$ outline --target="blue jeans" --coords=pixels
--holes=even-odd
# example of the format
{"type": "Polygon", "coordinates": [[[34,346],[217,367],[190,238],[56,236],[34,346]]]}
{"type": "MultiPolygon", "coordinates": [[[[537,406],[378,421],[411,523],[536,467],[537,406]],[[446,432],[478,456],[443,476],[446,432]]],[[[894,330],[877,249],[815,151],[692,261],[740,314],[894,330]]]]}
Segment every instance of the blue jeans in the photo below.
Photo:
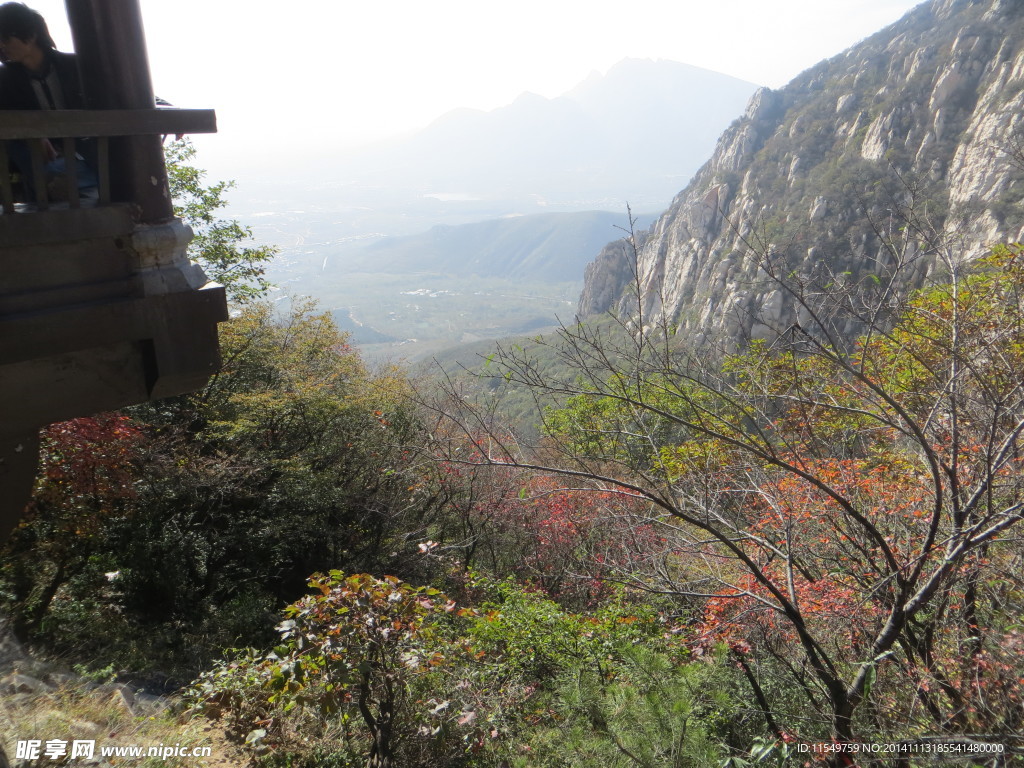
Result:
{"type": "MultiPolygon", "coordinates": [[[[31,160],[31,151],[26,141],[13,141],[8,144],[8,153],[11,163],[20,175],[26,192],[29,198],[34,200],[36,196],[34,188],[31,160]]],[[[96,187],[98,183],[98,176],[92,165],[85,161],[81,154],[77,154],[77,186],[80,191],[96,187]]],[[[44,172],[48,180],[67,175],[66,160],[62,155],[53,160],[46,162],[44,166],[44,172]]]]}

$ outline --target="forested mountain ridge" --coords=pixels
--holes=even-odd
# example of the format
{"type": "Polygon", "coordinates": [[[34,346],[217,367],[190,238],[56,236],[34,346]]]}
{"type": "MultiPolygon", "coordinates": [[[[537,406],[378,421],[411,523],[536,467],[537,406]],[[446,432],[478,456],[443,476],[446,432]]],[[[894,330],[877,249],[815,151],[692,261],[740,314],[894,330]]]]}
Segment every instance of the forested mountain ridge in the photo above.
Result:
{"type": "MultiPolygon", "coordinates": [[[[759,269],[766,253],[785,254],[788,269],[826,268],[834,274],[864,275],[885,272],[894,255],[888,244],[910,256],[922,256],[909,282],[919,282],[935,267],[939,235],[956,235],[955,251],[973,257],[985,252],[992,243],[1022,237],[1021,111],[1024,104],[1024,4],[1005,0],[933,0],[851,49],[808,70],[779,91],[763,89],[753,96],[745,113],[721,136],[710,160],[648,232],[639,233],[636,259],[646,319],[666,318],[684,332],[765,335],[768,326],[784,326],[794,314],[781,294],[761,280],[759,269]]],[[[588,268],[579,310],[582,317],[610,310],[635,311],[632,249],[612,242],[588,268]]]]}
{"type": "MultiPolygon", "coordinates": [[[[386,238],[373,242],[349,261],[349,269],[396,273],[437,272],[455,274],[473,274],[522,280],[579,281],[586,260],[617,228],[626,225],[626,214],[601,211],[582,211],[513,216],[460,225],[436,225],[423,234],[386,238]]],[[[649,223],[653,217],[645,216],[649,223]]]]}

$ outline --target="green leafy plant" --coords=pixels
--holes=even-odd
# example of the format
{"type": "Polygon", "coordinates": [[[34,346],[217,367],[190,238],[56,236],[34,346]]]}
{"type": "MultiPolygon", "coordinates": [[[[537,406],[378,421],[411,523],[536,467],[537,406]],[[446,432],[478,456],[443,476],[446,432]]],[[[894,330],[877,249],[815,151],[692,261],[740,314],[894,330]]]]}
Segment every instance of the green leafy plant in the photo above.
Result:
{"type": "Polygon", "coordinates": [[[204,182],[205,172],[192,164],[197,153],[189,140],[183,139],[168,144],[164,149],[171,195],[174,202],[174,214],[192,228],[195,236],[189,246],[189,257],[201,265],[210,279],[225,286],[231,301],[242,303],[264,296],[272,285],[265,278],[265,264],[275,256],[277,250],[268,246],[246,245],[253,239],[251,230],[236,220],[219,218],[220,212],[228,204],[223,195],[235,185],[233,181],[223,181],[206,186],[204,182]]]}
{"type": "Polygon", "coordinates": [[[434,588],[413,586],[393,577],[377,578],[367,574],[347,575],[335,570],[327,575],[315,575],[309,582],[315,593],[289,606],[279,627],[280,643],[266,655],[251,652],[204,675],[193,687],[192,698],[206,714],[229,715],[234,731],[258,752],[272,744],[280,747],[286,738],[287,719],[310,718],[322,728],[340,727],[346,738],[363,751],[368,768],[382,768],[413,764],[411,755],[445,753],[451,725],[464,716],[449,700],[420,697],[419,681],[447,663],[446,645],[433,620],[456,612],[455,604],[434,588]]]}

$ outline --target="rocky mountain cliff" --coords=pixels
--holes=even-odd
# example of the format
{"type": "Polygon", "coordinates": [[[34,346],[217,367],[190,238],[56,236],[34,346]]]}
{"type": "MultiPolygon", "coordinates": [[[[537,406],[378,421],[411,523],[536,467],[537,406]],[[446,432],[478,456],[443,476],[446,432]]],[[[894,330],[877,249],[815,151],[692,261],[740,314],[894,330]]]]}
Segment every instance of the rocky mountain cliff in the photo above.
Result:
{"type": "Polygon", "coordinates": [[[850,50],[808,70],[779,91],[763,89],[753,96],[744,115],[720,137],[712,157],[650,230],[639,234],[636,258],[627,242],[610,243],[588,268],[579,310],[581,317],[611,310],[636,311],[635,274],[639,273],[645,318],[666,317],[684,332],[768,335],[767,326],[785,323],[792,310],[758,272],[764,252],[785,253],[788,269],[822,268],[858,276],[886,270],[894,248],[922,254],[916,271],[906,281],[911,288],[936,267],[938,256],[926,249],[924,230],[955,235],[957,253],[973,258],[998,241],[1019,240],[1024,232],[1024,6],[1023,0],[932,0],[850,50]]]}

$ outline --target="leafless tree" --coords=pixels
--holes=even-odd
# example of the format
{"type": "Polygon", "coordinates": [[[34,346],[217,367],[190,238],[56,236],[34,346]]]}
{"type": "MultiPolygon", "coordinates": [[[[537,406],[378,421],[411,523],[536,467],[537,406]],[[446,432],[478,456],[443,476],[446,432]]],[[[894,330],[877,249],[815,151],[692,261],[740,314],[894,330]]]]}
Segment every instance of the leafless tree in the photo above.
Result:
{"type": "Polygon", "coordinates": [[[1006,675],[988,672],[985,661],[1022,638],[985,625],[994,613],[1019,610],[1020,593],[991,582],[994,572],[1008,573],[1021,552],[1010,534],[1024,515],[1021,437],[1024,427],[1024,255],[1013,247],[980,264],[963,263],[953,243],[904,216],[897,227],[877,216],[873,224],[889,252],[884,265],[859,275],[833,273],[819,265],[793,269],[785,251],[769,242],[747,243],[760,266],[761,290],[781,292],[791,310],[765,340],[736,351],[734,339],[690,348],[674,334],[668,318],[642,315],[644,279],[636,269],[636,312],[568,326],[532,347],[500,346],[490,362],[511,385],[528,388],[548,410],[542,444],[526,448],[460,396],[433,405],[447,432],[489,446],[471,458],[450,455],[448,460],[555,474],[569,487],[619,494],[645,503],[633,522],[658,531],[634,545],[623,536],[620,578],[703,603],[704,619],[697,629],[708,642],[727,642],[746,673],[771,729],[848,745],[873,732],[910,738],[931,727],[950,737],[982,730],[1006,739],[1024,724],[1024,710],[1006,675]],[[752,670],[763,663],[787,675],[802,700],[802,720],[794,704],[773,702],[752,670]],[[922,259],[932,264],[933,283],[910,299],[905,286],[920,281],[922,259]]]}

